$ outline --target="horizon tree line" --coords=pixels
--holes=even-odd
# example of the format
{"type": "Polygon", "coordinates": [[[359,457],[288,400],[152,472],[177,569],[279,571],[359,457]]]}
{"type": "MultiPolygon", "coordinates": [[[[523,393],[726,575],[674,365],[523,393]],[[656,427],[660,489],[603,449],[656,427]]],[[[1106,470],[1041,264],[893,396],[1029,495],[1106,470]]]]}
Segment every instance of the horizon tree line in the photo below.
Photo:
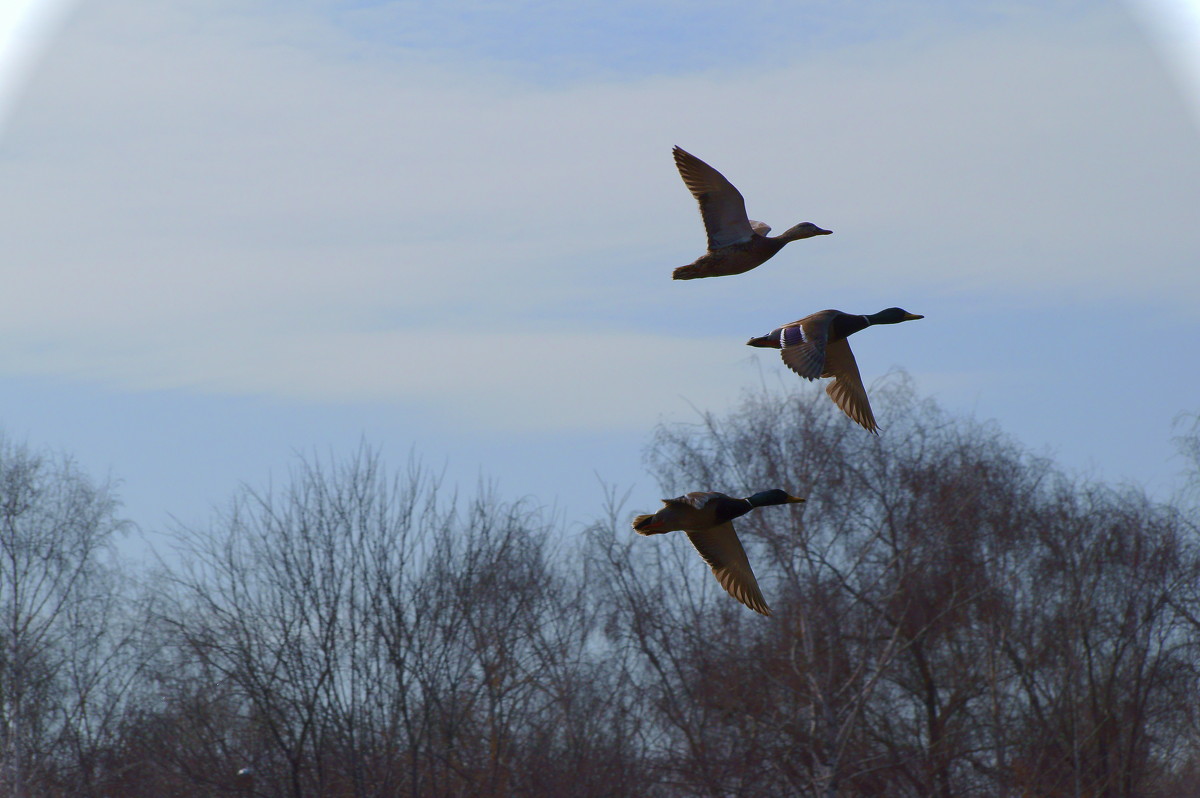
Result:
{"type": "Polygon", "coordinates": [[[948,414],[898,375],[873,392],[883,437],[858,435],[819,390],[749,393],[733,411],[657,429],[645,455],[666,496],[703,487],[737,493],[779,485],[809,502],[743,519],[738,528],[775,615],[764,619],[727,598],[680,535],[641,539],[628,527],[633,511],[613,488],[597,500],[597,520],[578,535],[533,500],[508,501],[491,488],[460,496],[415,462],[391,471],[368,445],[344,459],[299,460],[283,486],[261,491],[245,486],[205,525],[174,528],[171,563],[138,570],[114,556],[112,543],[125,527],[113,485],[92,480],[69,461],[0,438],[0,793],[15,796],[939,796],[1188,796],[1200,793],[1200,421],[1183,426],[1178,442],[1190,471],[1189,489],[1167,503],[1152,501],[1142,489],[1080,479],[986,423],[948,414]]]}

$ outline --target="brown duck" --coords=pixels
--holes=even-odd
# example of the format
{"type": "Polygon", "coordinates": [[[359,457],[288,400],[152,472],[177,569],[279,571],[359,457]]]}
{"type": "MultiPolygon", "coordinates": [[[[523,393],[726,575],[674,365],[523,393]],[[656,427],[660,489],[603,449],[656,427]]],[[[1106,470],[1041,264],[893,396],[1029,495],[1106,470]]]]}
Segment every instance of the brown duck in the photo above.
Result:
{"type": "Polygon", "coordinates": [[[757,507],[805,502],[804,498],[795,497],[778,488],[757,493],[747,498],[735,498],[719,492],[694,492],[672,499],[663,499],[664,507],[652,515],[639,515],[631,525],[640,535],[653,535],[682,530],[712,570],[721,586],[733,597],[754,611],[770,616],[771,612],[763,597],[745,552],[733,527],[732,520],[748,513],[757,507]]]}
{"type": "Polygon", "coordinates": [[[676,165],[684,182],[699,204],[708,239],[708,252],[692,263],[674,270],[673,279],[681,280],[740,274],[755,268],[771,258],[788,242],[833,232],[806,221],[798,224],[776,237],[765,236],[771,229],[767,224],[748,219],[743,196],[724,176],[705,162],[676,146],[673,150],[676,165]]]}
{"type": "Polygon", "coordinates": [[[854,356],[846,339],[851,335],[874,324],[894,324],[924,317],[895,307],[867,315],[855,315],[836,310],[824,310],[775,329],[766,335],[750,339],[747,345],[780,349],[782,358],[787,366],[802,377],[812,380],[822,377],[834,377],[833,381],[826,386],[826,392],[846,415],[872,433],[877,434],[878,426],[872,412],[854,356]]]}

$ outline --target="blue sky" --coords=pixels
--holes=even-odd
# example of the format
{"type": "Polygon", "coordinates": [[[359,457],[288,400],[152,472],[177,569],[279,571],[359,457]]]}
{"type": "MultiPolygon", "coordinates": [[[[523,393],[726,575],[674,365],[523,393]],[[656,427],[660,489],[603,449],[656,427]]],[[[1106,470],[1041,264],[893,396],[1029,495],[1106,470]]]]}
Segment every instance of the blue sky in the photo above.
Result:
{"type": "Polygon", "coordinates": [[[695,420],[697,409],[720,411],[757,384],[796,386],[772,354],[744,347],[747,338],[826,306],[864,313],[899,304],[927,320],[857,335],[854,346],[867,383],[900,366],[947,408],[988,419],[1070,467],[1169,495],[1181,463],[1172,459],[1172,419],[1200,409],[1200,224],[1200,129],[1181,31],[1140,6],[1090,2],[878,3],[176,2],[79,1],[0,98],[0,270],[0,427],[9,437],[71,452],[88,471],[120,478],[129,516],[150,531],[176,517],[197,524],[240,483],[283,479],[296,453],[348,453],[364,439],[398,464],[416,455],[468,491],[482,475],[510,496],[533,495],[577,522],[600,512],[600,480],[633,490],[630,509],[652,507],[660,493],[640,458],[656,422],[695,420]],[[704,239],[697,212],[670,159],[677,143],[720,168],[746,195],[751,215],[781,229],[808,219],[836,234],[791,245],[761,269],[735,278],[673,283],[669,271],[701,254],[704,239]]]}

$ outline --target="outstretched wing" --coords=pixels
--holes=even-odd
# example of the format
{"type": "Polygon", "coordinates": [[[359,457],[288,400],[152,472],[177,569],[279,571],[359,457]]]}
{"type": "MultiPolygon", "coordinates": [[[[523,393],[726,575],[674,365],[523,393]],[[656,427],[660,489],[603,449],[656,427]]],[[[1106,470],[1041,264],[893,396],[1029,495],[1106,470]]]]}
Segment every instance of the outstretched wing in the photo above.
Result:
{"type": "Polygon", "coordinates": [[[744,199],[738,190],[723,175],[703,161],[676,146],[673,151],[677,167],[687,187],[698,202],[708,237],[708,249],[712,250],[750,240],[754,233],[746,212],[744,199]]]}
{"type": "Polygon", "coordinates": [[[853,353],[846,338],[827,345],[825,355],[825,366],[820,376],[835,378],[826,387],[826,391],[838,407],[851,419],[873,433],[877,434],[878,426],[874,417],[853,353]]]}
{"type": "Polygon", "coordinates": [[[711,568],[721,586],[733,597],[754,611],[770,616],[771,612],[764,599],[745,552],[730,521],[704,530],[686,530],[686,534],[700,555],[711,568]]]}
{"type": "Polygon", "coordinates": [[[783,328],[780,341],[782,359],[789,368],[804,378],[812,380],[821,376],[825,369],[829,328],[837,312],[830,310],[816,313],[783,328]]]}

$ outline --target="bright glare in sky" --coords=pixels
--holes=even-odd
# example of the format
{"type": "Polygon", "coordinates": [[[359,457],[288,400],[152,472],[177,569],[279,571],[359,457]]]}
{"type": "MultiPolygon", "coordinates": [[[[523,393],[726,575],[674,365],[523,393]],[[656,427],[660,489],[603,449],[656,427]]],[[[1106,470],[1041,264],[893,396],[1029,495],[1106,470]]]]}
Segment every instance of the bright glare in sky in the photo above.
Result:
{"type": "Polygon", "coordinates": [[[3,126],[21,90],[29,71],[52,37],[57,26],[70,4],[69,0],[0,0],[0,131],[3,126]]]}
{"type": "Polygon", "coordinates": [[[1146,26],[1155,44],[1166,60],[1169,70],[1185,96],[1196,124],[1200,127],[1200,0],[1136,0],[1130,5],[1146,26]]]}

